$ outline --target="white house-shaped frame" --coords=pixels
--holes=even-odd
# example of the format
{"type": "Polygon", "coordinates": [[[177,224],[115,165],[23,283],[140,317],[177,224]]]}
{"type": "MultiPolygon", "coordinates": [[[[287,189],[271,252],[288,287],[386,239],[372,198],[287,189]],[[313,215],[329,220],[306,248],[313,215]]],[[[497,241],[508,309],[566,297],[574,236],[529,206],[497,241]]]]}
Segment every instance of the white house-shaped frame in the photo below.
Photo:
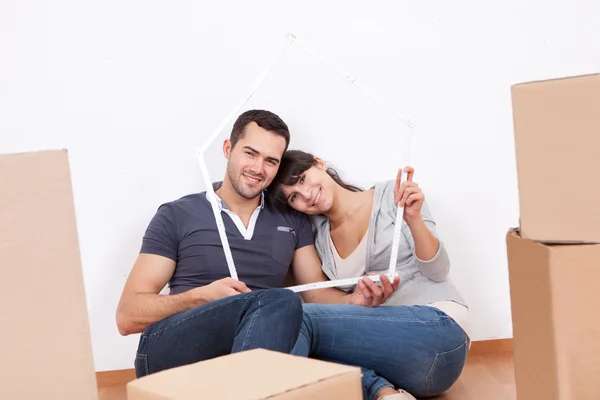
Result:
{"type": "MultiPolygon", "coordinates": [[[[359,82],[356,78],[341,71],[301,43],[294,35],[288,33],[285,45],[273,62],[257,80],[245,97],[233,108],[231,112],[219,125],[208,138],[197,150],[196,156],[200,166],[208,197],[211,203],[221,241],[225,255],[230,275],[233,279],[239,279],[225,230],[222,216],[217,203],[206,161],[206,151],[216,138],[223,132],[224,128],[236,118],[239,112],[272,73],[289,50],[293,47],[311,56],[312,60],[324,65],[338,77],[342,77],[346,83],[357,89],[365,96],[371,99],[374,106],[385,112],[403,125],[406,129],[404,141],[400,146],[403,154],[402,167],[409,165],[411,135],[415,125],[412,120],[398,113],[390,106],[381,100],[367,87],[359,82]]],[[[399,242],[403,220],[403,209],[399,207],[397,209],[391,255],[387,275],[390,280],[394,279],[396,272],[396,266],[399,242]]],[[[298,292],[329,287],[338,287],[356,284],[363,276],[352,278],[311,283],[287,288],[297,293],[298,292]]],[[[369,276],[374,282],[379,282],[379,276],[369,276]]],[[[402,174],[402,180],[406,180],[406,173],[402,174]]]]}

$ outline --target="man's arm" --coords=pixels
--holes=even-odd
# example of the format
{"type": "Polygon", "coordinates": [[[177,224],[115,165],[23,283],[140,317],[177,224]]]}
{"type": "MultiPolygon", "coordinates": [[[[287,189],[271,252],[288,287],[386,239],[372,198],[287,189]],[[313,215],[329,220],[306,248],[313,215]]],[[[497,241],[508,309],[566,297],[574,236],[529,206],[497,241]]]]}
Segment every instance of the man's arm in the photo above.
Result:
{"type": "MultiPolygon", "coordinates": [[[[399,286],[399,279],[397,276],[393,284],[389,282],[384,273],[381,277],[383,285],[380,287],[370,279],[366,277],[360,280],[353,293],[347,294],[336,288],[325,288],[302,292],[301,295],[306,302],[326,303],[352,304],[373,307],[383,304],[399,286]]],[[[327,278],[321,269],[322,265],[314,246],[315,245],[307,245],[295,251],[292,262],[292,266],[294,278],[297,284],[303,284],[326,281],[327,278]]]]}
{"type": "Polygon", "coordinates": [[[160,295],[159,293],[172,276],[175,269],[175,261],[163,256],[141,253],[138,258],[126,283],[118,306],[116,318],[120,334],[125,335],[142,332],[148,326],[174,314],[226,297],[248,292],[250,291],[244,283],[228,277],[214,282],[206,286],[194,288],[180,294],[172,295],[160,295]]]}
{"type": "Polygon", "coordinates": [[[151,254],[140,254],[137,259],[127,280],[117,310],[117,323],[119,331],[122,335],[142,332],[148,326],[158,321],[174,314],[196,306],[202,304],[203,300],[198,292],[193,290],[176,295],[160,295],[159,293],[173,275],[175,268],[175,261],[163,256],[151,254]]]}
{"type": "Polygon", "coordinates": [[[116,320],[119,331],[122,335],[142,332],[146,327],[169,316],[201,304],[203,300],[197,291],[189,291],[178,295],[168,296],[159,294],[174,273],[176,265],[175,259],[177,255],[178,239],[176,224],[176,217],[172,207],[164,205],[159,208],[149,224],[144,235],[141,250],[124,287],[117,310],[116,320]]]}

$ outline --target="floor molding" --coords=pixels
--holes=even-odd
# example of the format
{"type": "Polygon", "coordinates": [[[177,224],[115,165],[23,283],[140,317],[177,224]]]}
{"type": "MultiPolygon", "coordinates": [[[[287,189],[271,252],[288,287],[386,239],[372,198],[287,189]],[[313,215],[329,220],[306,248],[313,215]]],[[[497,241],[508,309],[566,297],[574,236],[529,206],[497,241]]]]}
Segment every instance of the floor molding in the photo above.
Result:
{"type": "MultiPolygon", "coordinates": [[[[496,340],[473,341],[469,353],[470,356],[477,355],[485,355],[494,354],[513,353],[513,339],[498,339],[496,340]]],[[[124,386],[129,382],[135,379],[135,373],[134,369],[123,369],[125,370],[102,371],[96,373],[97,385],[99,387],[107,387],[124,386]]]]}
{"type": "Polygon", "coordinates": [[[507,339],[498,339],[492,340],[476,341],[472,342],[470,352],[469,350],[469,355],[481,355],[494,354],[511,353],[514,351],[513,338],[507,339]]]}

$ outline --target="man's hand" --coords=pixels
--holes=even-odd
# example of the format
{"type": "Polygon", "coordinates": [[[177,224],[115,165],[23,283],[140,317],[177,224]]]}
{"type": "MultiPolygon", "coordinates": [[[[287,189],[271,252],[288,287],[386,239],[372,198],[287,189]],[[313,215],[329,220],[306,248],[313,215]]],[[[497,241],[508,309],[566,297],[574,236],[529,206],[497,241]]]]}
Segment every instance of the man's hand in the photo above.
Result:
{"type": "Polygon", "coordinates": [[[400,282],[400,278],[396,276],[393,283],[391,283],[386,274],[381,274],[380,277],[382,285],[381,287],[367,277],[363,277],[358,283],[353,293],[348,296],[348,303],[351,304],[369,307],[376,307],[382,304],[392,295],[394,291],[398,289],[400,282]]]}
{"type": "Polygon", "coordinates": [[[240,294],[251,292],[251,290],[242,282],[229,277],[212,282],[211,284],[205,286],[192,289],[189,292],[190,296],[198,300],[200,304],[205,303],[240,294]]]}

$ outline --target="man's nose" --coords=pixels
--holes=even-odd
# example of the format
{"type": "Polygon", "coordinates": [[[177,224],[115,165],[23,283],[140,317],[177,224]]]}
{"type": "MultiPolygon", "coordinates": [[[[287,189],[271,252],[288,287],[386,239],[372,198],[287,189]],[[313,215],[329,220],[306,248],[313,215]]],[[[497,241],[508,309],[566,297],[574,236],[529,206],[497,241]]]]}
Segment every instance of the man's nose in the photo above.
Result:
{"type": "Polygon", "coordinates": [[[263,160],[257,157],[257,158],[250,168],[253,173],[257,175],[264,175],[264,165],[263,160]]]}

